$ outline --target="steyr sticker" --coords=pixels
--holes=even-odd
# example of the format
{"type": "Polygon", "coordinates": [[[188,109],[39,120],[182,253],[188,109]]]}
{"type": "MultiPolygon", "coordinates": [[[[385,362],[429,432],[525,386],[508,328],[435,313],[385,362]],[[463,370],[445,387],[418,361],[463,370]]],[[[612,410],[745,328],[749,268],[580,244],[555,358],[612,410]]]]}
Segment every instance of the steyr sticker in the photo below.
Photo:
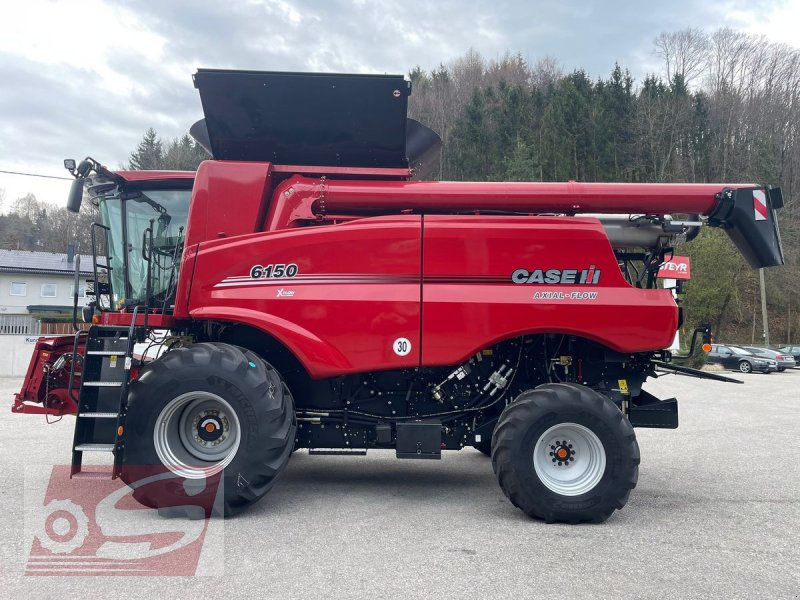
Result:
{"type": "Polygon", "coordinates": [[[406,338],[397,338],[393,343],[393,350],[396,355],[401,356],[407,356],[411,351],[411,342],[406,338]]]}

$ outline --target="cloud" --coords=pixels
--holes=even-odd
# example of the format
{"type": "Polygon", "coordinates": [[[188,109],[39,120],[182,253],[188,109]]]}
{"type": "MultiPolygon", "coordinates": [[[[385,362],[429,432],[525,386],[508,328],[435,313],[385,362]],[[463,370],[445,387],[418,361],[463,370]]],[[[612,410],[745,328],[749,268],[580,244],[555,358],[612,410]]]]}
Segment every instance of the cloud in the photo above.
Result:
{"type": "MultiPolygon", "coordinates": [[[[166,138],[182,135],[202,111],[190,77],[198,67],[296,71],[405,73],[418,64],[428,70],[474,49],[491,59],[511,50],[533,62],[547,55],[555,58],[567,69],[584,68],[593,76],[607,76],[616,61],[639,77],[661,67],[652,53],[652,39],[660,32],[701,25],[709,29],[726,25],[746,27],[766,18],[777,40],[793,41],[792,7],[778,0],[726,1],[678,0],[668,3],[627,0],[554,2],[522,0],[439,0],[435,2],[415,0],[241,0],[224,3],[217,0],[145,0],[62,2],[30,0],[4,5],[0,37],[0,169],[18,166],[53,174],[62,157],[91,155],[114,167],[124,161],[150,125],[166,138]]],[[[0,174],[0,188],[10,187],[0,174]]]]}

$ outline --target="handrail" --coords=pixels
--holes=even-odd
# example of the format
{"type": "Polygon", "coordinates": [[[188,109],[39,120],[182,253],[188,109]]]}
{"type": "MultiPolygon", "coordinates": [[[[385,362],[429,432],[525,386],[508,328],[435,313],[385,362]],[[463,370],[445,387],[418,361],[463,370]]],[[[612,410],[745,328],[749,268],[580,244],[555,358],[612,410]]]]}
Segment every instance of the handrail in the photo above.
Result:
{"type": "Polygon", "coordinates": [[[74,387],[75,366],[77,359],[79,341],[82,334],[87,334],[89,333],[78,329],[74,336],[73,348],[70,369],[70,374],[67,391],[68,395],[75,403],[78,408],[80,412],[79,399],[75,397],[73,393],[74,387]]]}
{"type": "Polygon", "coordinates": [[[109,254],[109,236],[110,228],[100,223],[94,222],[90,227],[92,247],[93,269],[96,306],[101,310],[113,310],[113,286],[111,274],[113,268],[111,265],[111,257],[109,254]],[[100,285],[98,273],[96,228],[100,228],[104,230],[104,240],[106,264],[98,267],[106,269],[107,278],[109,305],[107,309],[103,306],[99,289],[100,285]]]}
{"type": "MultiPolygon", "coordinates": [[[[143,246],[142,250],[143,256],[147,263],[146,285],[145,296],[145,305],[144,328],[147,329],[148,325],[148,319],[150,311],[150,302],[152,290],[152,263],[153,241],[153,227],[155,220],[151,218],[150,225],[143,233],[143,237],[149,232],[149,238],[147,246],[147,255],[145,258],[145,244],[143,239],[143,246]]],[[[134,323],[136,318],[134,313],[134,323]]]]}
{"type": "Polygon", "coordinates": [[[176,272],[180,266],[178,261],[182,258],[183,248],[183,239],[184,227],[180,225],[178,236],[173,254],[172,261],[170,268],[170,273],[162,304],[161,314],[166,315],[167,307],[171,294],[176,272]]]}
{"type": "Polygon", "coordinates": [[[75,271],[74,282],[73,305],[73,316],[72,323],[74,331],[79,331],[77,320],[77,314],[79,293],[80,275],[80,254],[75,255],[75,271]]]}

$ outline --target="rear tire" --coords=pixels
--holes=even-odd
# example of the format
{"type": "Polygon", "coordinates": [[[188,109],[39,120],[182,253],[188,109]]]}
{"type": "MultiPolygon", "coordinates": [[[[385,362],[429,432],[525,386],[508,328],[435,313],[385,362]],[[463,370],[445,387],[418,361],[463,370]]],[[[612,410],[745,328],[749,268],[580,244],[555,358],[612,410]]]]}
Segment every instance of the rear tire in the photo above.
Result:
{"type": "Polygon", "coordinates": [[[604,522],[615,509],[622,509],[638,480],[639,450],[632,426],[616,405],[607,398],[584,386],[564,384],[547,384],[523,393],[504,409],[494,433],[492,445],[492,463],[501,488],[510,501],[529,516],[550,522],[604,522]],[[564,458],[563,463],[556,460],[560,456],[564,458]]]}
{"type": "Polygon", "coordinates": [[[293,399],[280,374],[256,354],[234,346],[218,343],[201,343],[171,351],[144,367],[139,378],[130,384],[124,441],[125,445],[121,476],[134,490],[133,497],[146,506],[167,509],[185,506],[187,496],[195,498],[208,517],[212,511],[230,517],[265,496],[286,466],[294,446],[296,425],[293,399]],[[143,473],[162,473],[170,477],[147,485],[138,485],[143,473]],[[222,484],[224,494],[216,496],[218,482],[222,484]]]}

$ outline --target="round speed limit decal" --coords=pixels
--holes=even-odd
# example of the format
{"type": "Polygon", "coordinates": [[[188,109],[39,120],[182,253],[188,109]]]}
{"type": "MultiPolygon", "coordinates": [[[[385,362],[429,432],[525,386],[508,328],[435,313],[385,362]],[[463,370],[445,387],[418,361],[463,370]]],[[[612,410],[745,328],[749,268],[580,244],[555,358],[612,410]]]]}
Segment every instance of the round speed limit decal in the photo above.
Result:
{"type": "Polygon", "coordinates": [[[406,338],[397,338],[393,343],[393,350],[396,355],[400,356],[404,356],[408,355],[411,351],[411,342],[406,338]]]}

